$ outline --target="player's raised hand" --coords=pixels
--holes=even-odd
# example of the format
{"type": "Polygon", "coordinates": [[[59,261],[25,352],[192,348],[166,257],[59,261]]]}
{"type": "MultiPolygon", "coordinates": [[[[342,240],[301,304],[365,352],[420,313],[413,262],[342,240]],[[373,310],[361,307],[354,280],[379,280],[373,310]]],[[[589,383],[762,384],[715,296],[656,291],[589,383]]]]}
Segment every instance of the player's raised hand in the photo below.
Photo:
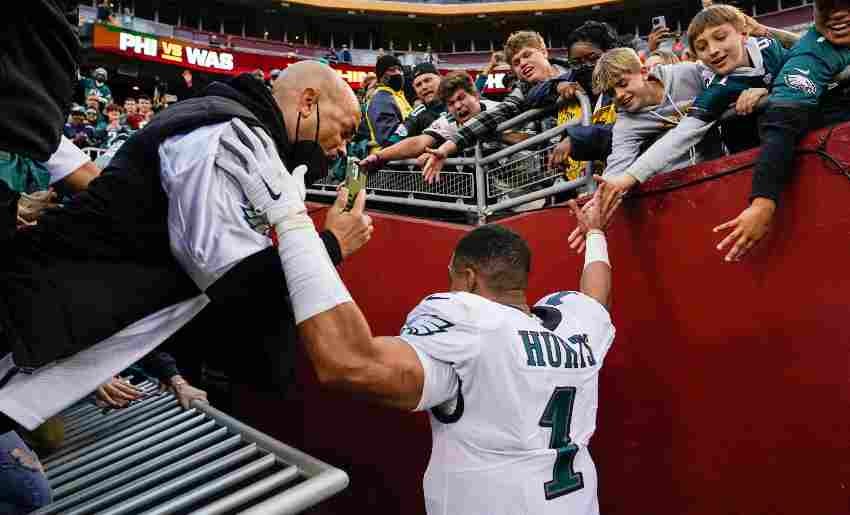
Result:
{"type": "Polygon", "coordinates": [[[594,229],[605,230],[610,224],[616,211],[624,197],[620,188],[616,185],[612,185],[607,179],[595,175],[593,179],[597,182],[598,187],[592,198],[580,209],[574,199],[567,204],[576,216],[578,222],[577,226],[568,237],[568,243],[571,249],[579,253],[583,252],[585,245],[585,236],[589,230],[594,229]]]}
{"type": "Polygon", "coordinates": [[[329,210],[325,220],[325,229],[331,231],[338,240],[343,259],[356,252],[369,241],[374,230],[371,217],[365,214],[366,190],[361,190],[356,197],[351,210],[346,212],[345,210],[348,199],[348,188],[342,187],[338,192],[336,200],[329,210]]]}

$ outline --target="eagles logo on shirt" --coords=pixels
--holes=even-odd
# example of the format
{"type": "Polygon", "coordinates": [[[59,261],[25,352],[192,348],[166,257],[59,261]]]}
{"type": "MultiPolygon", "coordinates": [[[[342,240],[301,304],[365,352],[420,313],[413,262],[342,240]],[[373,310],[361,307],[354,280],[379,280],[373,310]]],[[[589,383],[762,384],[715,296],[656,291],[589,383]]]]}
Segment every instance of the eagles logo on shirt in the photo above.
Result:
{"type": "Polygon", "coordinates": [[[456,325],[436,315],[423,314],[416,316],[406,323],[406,324],[401,330],[401,335],[426,336],[445,332],[450,328],[456,325]]]}
{"type": "Polygon", "coordinates": [[[817,92],[817,85],[810,79],[802,74],[789,74],[785,76],[784,80],[787,86],[802,92],[809,96],[814,96],[817,92]]]}

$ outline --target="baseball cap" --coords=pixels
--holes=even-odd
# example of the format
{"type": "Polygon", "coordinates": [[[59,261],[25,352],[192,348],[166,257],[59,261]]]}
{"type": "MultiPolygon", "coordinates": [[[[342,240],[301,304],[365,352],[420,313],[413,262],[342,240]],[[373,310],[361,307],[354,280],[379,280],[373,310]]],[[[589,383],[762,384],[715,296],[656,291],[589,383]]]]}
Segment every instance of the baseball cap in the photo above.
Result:
{"type": "Polygon", "coordinates": [[[108,79],[108,75],[106,70],[104,68],[100,67],[96,69],[93,71],[92,76],[95,78],[101,77],[104,82],[108,79]]]}
{"type": "Polygon", "coordinates": [[[380,79],[388,69],[395,66],[402,67],[400,60],[396,57],[392,55],[383,55],[377,59],[375,69],[376,76],[380,79]]]}
{"type": "Polygon", "coordinates": [[[270,76],[273,80],[277,78],[280,75],[281,71],[280,69],[272,69],[270,72],[270,76]]]}
{"type": "Polygon", "coordinates": [[[425,74],[434,74],[439,75],[439,73],[435,66],[431,63],[421,63],[415,66],[413,70],[413,77],[414,81],[418,76],[425,74]]]}
{"type": "Polygon", "coordinates": [[[85,115],[86,111],[86,109],[81,106],[77,105],[76,105],[71,108],[71,114],[74,115],[85,115]]]}

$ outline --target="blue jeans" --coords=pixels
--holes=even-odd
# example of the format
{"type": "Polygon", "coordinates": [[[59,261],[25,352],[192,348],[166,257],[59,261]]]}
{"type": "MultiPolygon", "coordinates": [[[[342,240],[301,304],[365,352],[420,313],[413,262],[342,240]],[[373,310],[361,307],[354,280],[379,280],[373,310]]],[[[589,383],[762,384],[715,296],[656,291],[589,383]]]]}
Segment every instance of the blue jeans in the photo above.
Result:
{"type": "Polygon", "coordinates": [[[15,515],[28,513],[50,503],[52,499],[50,487],[37,457],[20,438],[16,432],[12,431],[0,435],[0,515],[15,515]]]}

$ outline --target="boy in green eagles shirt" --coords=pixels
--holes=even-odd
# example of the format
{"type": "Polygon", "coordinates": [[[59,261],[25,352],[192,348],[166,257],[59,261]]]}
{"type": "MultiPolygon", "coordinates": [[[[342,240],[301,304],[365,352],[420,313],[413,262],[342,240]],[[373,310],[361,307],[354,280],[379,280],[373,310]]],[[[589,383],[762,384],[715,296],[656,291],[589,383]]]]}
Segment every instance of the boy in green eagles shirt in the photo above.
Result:
{"type": "Polygon", "coordinates": [[[715,228],[714,232],[733,229],[717,247],[720,251],[733,244],[725,257],[725,261],[737,261],[765,235],[769,228],[781,189],[791,175],[795,147],[799,137],[812,128],[850,118],[850,109],[845,98],[842,102],[834,79],[850,65],[850,0],[815,0],[815,27],[811,28],[792,50],[781,71],[775,79],[767,110],[760,121],[762,149],[755,168],[749,206],[738,217],[715,228]]]}
{"type": "MultiPolygon", "coordinates": [[[[750,115],[760,99],[768,94],[768,89],[780,71],[788,52],[777,39],[749,37],[747,18],[738,8],[728,5],[714,5],[704,9],[694,17],[688,29],[688,34],[691,50],[708,69],[704,71],[705,89],[699,94],[682,120],[651,146],[627,168],[624,175],[609,179],[625,189],[645,181],[655,174],[666,170],[699,143],[732,104],[740,115],[750,115]]],[[[724,142],[733,153],[758,145],[758,135],[754,117],[749,117],[724,126],[724,142]]]]}

